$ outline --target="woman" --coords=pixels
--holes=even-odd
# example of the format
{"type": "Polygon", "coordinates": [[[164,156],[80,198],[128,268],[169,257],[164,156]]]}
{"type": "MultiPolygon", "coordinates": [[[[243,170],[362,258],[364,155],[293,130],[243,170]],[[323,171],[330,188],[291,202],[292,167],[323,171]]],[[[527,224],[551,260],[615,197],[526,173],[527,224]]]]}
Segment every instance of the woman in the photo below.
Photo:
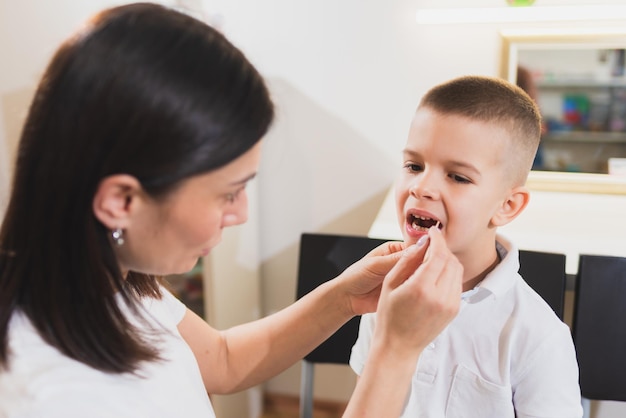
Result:
{"type": "Polygon", "coordinates": [[[385,416],[392,408],[401,409],[416,355],[455,316],[459,303],[461,269],[437,232],[431,232],[430,244],[403,250],[401,244],[386,243],[339,276],[276,315],[224,331],[214,330],[162,287],[157,277],[188,271],[220,241],[222,228],[243,223],[247,217],[246,184],[257,174],[261,142],[273,119],[273,106],[263,79],[245,57],[218,32],[190,17],[158,5],[140,3],[104,10],[58,50],[41,80],[20,139],[12,193],[0,234],[0,415],[10,417],[137,416],[214,416],[207,393],[228,393],[251,387],[275,375],[303,357],[351,317],[378,309],[381,318],[377,333],[380,350],[375,350],[347,411],[347,416],[385,416]]]}

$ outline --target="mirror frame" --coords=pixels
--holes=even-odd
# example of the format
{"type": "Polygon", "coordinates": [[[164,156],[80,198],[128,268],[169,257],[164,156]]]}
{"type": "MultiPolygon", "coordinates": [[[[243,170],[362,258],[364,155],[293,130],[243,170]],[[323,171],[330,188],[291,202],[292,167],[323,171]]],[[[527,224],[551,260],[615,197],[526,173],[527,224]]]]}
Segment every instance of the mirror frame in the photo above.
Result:
{"type": "MultiPolygon", "coordinates": [[[[552,45],[556,47],[565,45],[570,46],[576,45],[593,46],[600,48],[610,48],[615,47],[626,48],[626,30],[604,30],[595,29],[570,31],[560,29],[552,31],[540,31],[532,30],[500,33],[502,44],[500,66],[500,77],[513,82],[516,76],[514,71],[517,67],[517,50],[521,47],[531,45],[548,47],[552,45]]],[[[626,196],[626,177],[603,174],[558,172],[532,170],[529,175],[527,185],[532,190],[581,193],[618,194],[626,196]]]]}

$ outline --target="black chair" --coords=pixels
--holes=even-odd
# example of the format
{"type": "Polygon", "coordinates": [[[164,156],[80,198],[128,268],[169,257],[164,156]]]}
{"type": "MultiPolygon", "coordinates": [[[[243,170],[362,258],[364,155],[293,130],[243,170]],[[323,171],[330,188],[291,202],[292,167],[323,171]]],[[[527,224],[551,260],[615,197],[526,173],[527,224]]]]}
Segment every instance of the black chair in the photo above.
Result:
{"type": "Polygon", "coordinates": [[[626,401],[626,257],[621,257],[590,255],[581,255],[579,259],[574,306],[573,335],[580,371],[580,382],[582,397],[587,400],[601,400],[626,401]]]}
{"type": "Polygon", "coordinates": [[[525,250],[519,250],[520,266],[519,273],[530,286],[549,304],[560,319],[563,320],[564,316],[564,301],[566,286],[566,277],[565,266],[566,258],[564,254],[542,252],[525,250]]]}
{"type": "MultiPolygon", "coordinates": [[[[305,233],[301,235],[296,298],[300,298],[321,284],[336,277],[349,266],[361,258],[371,250],[387,240],[375,239],[362,236],[355,236],[309,233],[305,233]]],[[[348,364],[352,348],[358,335],[360,317],[355,317],[349,321],[334,334],[305,357],[302,362],[302,370],[300,402],[300,417],[305,418],[312,418],[314,363],[348,364]]]]}

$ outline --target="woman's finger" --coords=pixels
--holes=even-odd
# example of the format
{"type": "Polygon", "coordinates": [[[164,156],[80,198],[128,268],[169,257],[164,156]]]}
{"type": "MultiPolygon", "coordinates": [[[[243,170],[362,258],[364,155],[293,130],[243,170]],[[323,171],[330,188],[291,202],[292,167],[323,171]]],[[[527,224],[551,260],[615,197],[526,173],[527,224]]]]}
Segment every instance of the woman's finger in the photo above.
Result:
{"type": "Polygon", "coordinates": [[[385,286],[393,289],[399,286],[407,280],[418,268],[421,264],[428,247],[428,243],[421,245],[411,245],[402,252],[400,258],[393,268],[390,271],[385,279],[385,286]]]}

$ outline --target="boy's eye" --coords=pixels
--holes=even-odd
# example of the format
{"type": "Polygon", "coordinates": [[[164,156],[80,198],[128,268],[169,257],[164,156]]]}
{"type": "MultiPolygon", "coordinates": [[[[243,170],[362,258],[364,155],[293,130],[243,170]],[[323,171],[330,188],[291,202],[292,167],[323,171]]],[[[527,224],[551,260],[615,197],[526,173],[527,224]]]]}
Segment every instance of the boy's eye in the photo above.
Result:
{"type": "Polygon", "coordinates": [[[450,174],[450,176],[455,182],[460,183],[471,183],[471,181],[467,178],[463,176],[456,174],[450,174]]]}
{"type": "Polygon", "coordinates": [[[413,163],[406,163],[404,167],[409,171],[411,172],[415,172],[422,171],[422,169],[423,169],[421,165],[413,163]]]}

